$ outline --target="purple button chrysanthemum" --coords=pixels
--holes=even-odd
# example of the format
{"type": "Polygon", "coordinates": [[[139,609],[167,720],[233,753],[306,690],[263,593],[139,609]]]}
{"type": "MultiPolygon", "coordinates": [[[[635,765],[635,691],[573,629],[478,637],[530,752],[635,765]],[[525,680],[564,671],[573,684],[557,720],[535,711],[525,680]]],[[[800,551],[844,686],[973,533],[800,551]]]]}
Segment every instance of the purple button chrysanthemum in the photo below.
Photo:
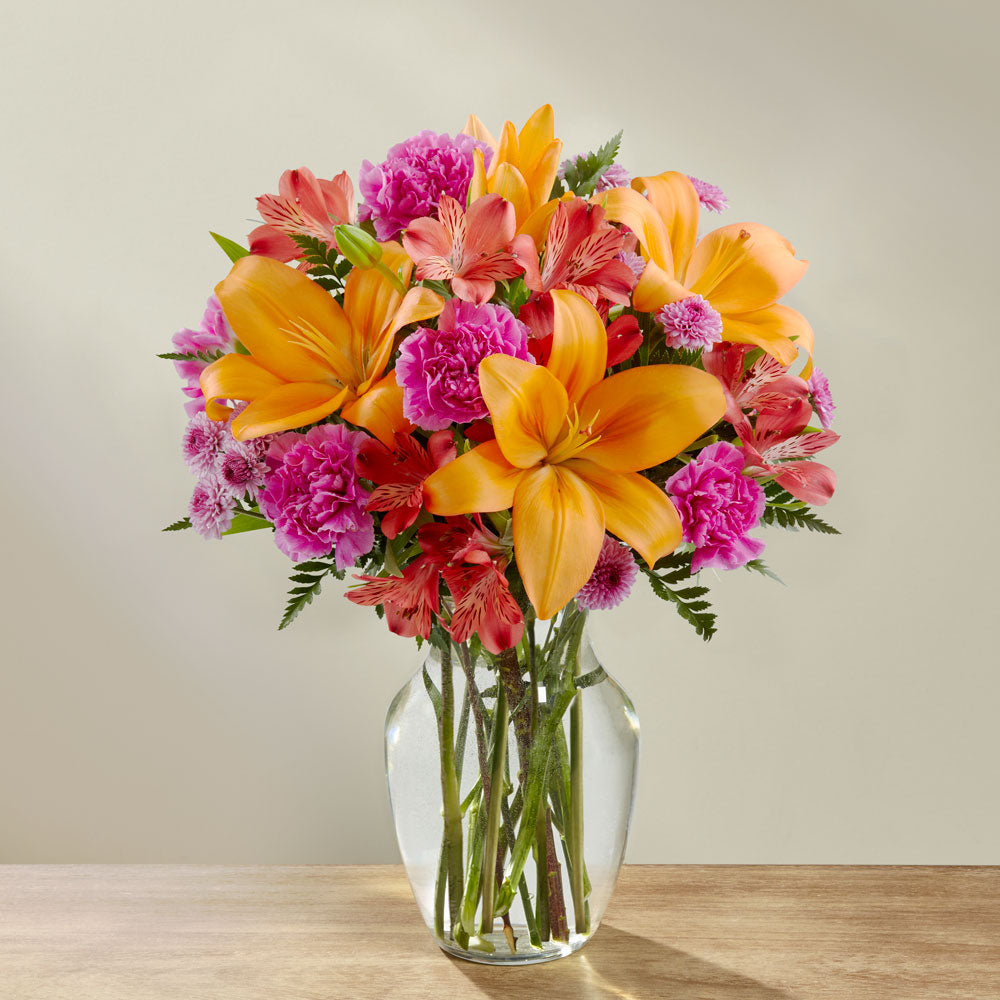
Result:
{"type": "Polygon", "coordinates": [[[474,168],[473,149],[483,149],[484,163],[488,167],[493,151],[468,135],[460,134],[453,139],[447,134],[438,134],[426,130],[390,149],[384,161],[377,165],[365,160],[359,173],[359,185],[363,200],[359,213],[360,220],[372,219],[379,240],[392,239],[416,219],[436,215],[441,195],[446,194],[465,204],[474,168]]]}
{"type": "Polygon", "coordinates": [[[835,407],[827,378],[818,368],[814,368],[812,373],[807,383],[811,395],[814,408],[824,429],[829,429],[833,421],[835,407]]]}
{"type": "Polygon", "coordinates": [[[584,610],[604,610],[618,606],[628,597],[638,573],[638,568],[629,548],[609,536],[605,537],[598,560],[590,578],[576,596],[577,603],[584,610]]]}
{"type": "Polygon", "coordinates": [[[722,189],[718,186],[695,177],[688,175],[689,179],[694,187],[702,206],[708,210],[719,214],[728,207],[728,200],[722,189]]]}
{"type": "Polygon", "coordinates": [[[662,324],[667,345],[671,347],[688,349],[705,348],[710,349],[712,344],[720,342],[723,328],[721,316],[701,295],[695,294],[663,306],[656,314],[656,320],[662,324]]]}
{"type": "Polygon", "coordinates": [[[276,527],[275,541],[280,550],[295,561],[326,555],[334,548],[337,568],[343,569],[354,564],[356,559],[370,550],[374,543],[374,520],[364,509],[370,494],[361,485],[355,470],[355,456],[368,435],[342,425],[322,424],[305,433],[291,432],[279,435],[271,444],[268,451],[269,474],[258,495],[260,510],[276,527]]]}
{"type": "Polygon", "coordinates": [[[199,480],[193,492],[189,507],[189,514],[192,525],[198,533],[207,538],[220,538],[222,533],[231,527],[235,503],[235,499],[218,478],[213,475],[199,480]]]}
{"type": "Polygon", "coordinates": [[[719,442],[703,449],[697,458],[671,477],[665,485],[681,518],[684,540],[696,546],[692,561],[692,573],[708,566],[734,570],[760,555],[765,544],[746,535],[759,523],[765,504],[763,489],[756,481],[742,473],[746,458],[740,449],[726,442],[719,442]]]}
{"type": "Polygon", "coordinates": [[[478,368],[482,359],[495,354],[503,354],[531,361],[527,346],[529,331],[507,308],[490,304],[479,306],[457,299],[449,299],[439,317],[437,329],[419,328],[402,342],[396,366],[396,377],[404,392],[403,409],[406,417],[426,430],[441,430],[453,423],[467,423],[488,416],[488,411],[480,390],[478,368]]]}

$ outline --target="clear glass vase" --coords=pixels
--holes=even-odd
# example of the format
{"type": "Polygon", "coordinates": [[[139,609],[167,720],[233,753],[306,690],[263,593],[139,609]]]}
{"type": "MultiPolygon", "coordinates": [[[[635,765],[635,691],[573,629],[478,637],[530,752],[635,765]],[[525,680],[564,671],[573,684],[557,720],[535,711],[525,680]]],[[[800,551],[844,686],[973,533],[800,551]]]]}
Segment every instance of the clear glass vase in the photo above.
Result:
{"type": "Polygon", "coordinates": [[[439,945],[454,956],[489,964],[525,964],[551,960],[577,951],[595,932],[610,898],[623,859],[634,800],[639,746],[639,724],[628,696],[598,662],[586,632],[586,613],[571,605],[550,622],[530,623],[519,646],[497,656],[486,652],[475,637],[458,645],[441,633],[430,646],[425,664],[394,698],[385,722],[387,779],[399,846],[417,905],[439,945]]]}

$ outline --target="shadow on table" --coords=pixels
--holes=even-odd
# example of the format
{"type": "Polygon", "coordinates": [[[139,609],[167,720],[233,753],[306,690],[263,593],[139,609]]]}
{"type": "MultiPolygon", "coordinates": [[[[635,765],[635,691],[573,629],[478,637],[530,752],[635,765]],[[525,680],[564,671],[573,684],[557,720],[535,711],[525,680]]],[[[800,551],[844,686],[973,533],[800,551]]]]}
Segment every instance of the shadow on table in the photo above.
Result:
{"type": "Polygon", "coordinates": [[[589,943],[578,954],[550,963],[520,968],[498,968],[450,959],[482,994],[500,1000],[590,1000],[594,998],[618,998],[622,1000],[792,1000],[791,994],[665,945],[604,924],[589,943]]]}

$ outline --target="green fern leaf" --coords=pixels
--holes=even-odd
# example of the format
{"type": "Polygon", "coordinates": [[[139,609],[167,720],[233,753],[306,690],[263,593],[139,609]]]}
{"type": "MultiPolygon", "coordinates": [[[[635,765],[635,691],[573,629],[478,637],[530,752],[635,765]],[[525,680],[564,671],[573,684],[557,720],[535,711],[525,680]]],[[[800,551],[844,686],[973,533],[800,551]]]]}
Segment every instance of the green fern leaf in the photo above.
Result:
{"type": "Polygon", "coordinates": [[[183,517],[172,523],[161,530],[165,532],[169,532],[187,529],[193,526],[189,517],[183,517]]]}
{"type": "Polygon", "coordinates": [[[566,160],[563,165],[564,171],[565,187],[580,197],[589,197],[594,191],[598,182],[608,168],[613,164],[618,153],[623,132],[620,131],[596,151],[578,157],[574,160],[566,160]]]}

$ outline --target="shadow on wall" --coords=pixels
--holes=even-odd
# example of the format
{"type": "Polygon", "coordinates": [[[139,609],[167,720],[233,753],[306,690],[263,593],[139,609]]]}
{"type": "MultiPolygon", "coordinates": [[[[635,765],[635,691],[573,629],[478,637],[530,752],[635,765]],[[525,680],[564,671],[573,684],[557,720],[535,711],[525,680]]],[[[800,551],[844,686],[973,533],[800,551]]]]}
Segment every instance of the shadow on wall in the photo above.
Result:
{"type": "Polygon", "coordinates": [[[531,966],[530,976],[519,975],[523,970],[498,968],[450,959],[478,990],[477,994],[503,1000],[591,1000],[595,998],[618,998],[622,1000],[791,1000],[793,995],[660,943],[603,924],[592,940],[576,955],[547,964],[531,966]]]}

